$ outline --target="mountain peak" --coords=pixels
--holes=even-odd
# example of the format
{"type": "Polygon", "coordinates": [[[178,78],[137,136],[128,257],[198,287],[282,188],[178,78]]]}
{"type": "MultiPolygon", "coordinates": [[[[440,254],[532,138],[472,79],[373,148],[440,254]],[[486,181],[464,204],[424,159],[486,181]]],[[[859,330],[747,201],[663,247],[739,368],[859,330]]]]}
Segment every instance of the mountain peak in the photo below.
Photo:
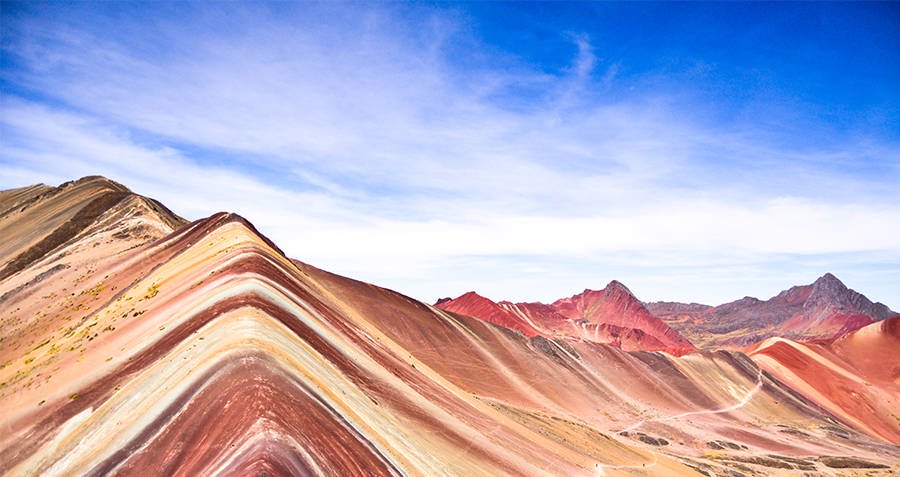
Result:
{"type": "Polygon", "coordinates": [[[559,300],[556,302],[566,301],[593,300],[600,296],[615,299],[620,299],[637,300],[629,288],[621,282],[617,280],[611,280],[604,288],[596,290],[586,288],[580,293],[576,294],[569,298],[559,300]]]}
{"type": "Polygon", "coordinates": [[[90,175],[74,180],[65,182],[59,185],[59,189],[64,189],[70,186],[82,186],[90,184],[103,187],[120,192],[132,192],[127,186],[100,175],[90,175]]]}
{"type": "Polygon", "coordinates": [[[658,318],[652,315],[624,284],[616,280],[611,280],[603,290],[586,290],[580,294],[558,300],[551,305],[559,314],[577,322],[584,321],[598,327],[614,327],[642,332],[662,344],[660,349],[676,354],[681,354],[695,350],[692,344],[658,318]]]}
{"type": "Polygon", "coordinates": [[[608,295],[615,294],[624,294],[634,298],[633,294],[629,288],[622,283],[616,280],[611,280],[607,285],[604,290],[608,295]]]}
{"type": "Polygon", "coordinates": [[[836,276],[829,272],[827,272],[817,279],[813,284],[838,284],[843,287],[844,285],[836,276]]]}
{"type": "Polygon", "coordinates": [[[490,299],[480,295],[474,291],[469,291],[455,298],[448,298],[439,300],[435,305],[445,310],[459,312],[465,314],[473,314],[466,312],[474,309],[489,310],[501,309],[497,303],[490,299]]]}
{"type": "Polygon", "coordinates": [[[474,291],[469,291],[454,299],[443,299],[438,301],[435,306],[440,309],[477,318],[484,321],[519,331],[530,337],[542,334],[530,324],[524,321],[508,308],[515,305],[508,302],[497,303],[490,299],[482,296],[474,291]]]}
{"type": "Polygon", "coordinates": [[[847,312],[864,314],[876,320],[884,319],[897,315],[885,305],[881,303],[874,303],[858,292],[849,288],[831,273],[827,273],[811,284],[811,292],[803,307],[808,310],[827,309],[833,309],[847,312]]]}
{"type": "Polygon", "coordinates": [[[469,291],[464,293],[455,299],[456,300],[490,300],[486,297],[482,296],[475,291],[469,291]]]}
{"type": "Polygon", "coordinates": [[[899,315],[881,303],[874,303],[860,293],[849,288],[832,273],[825,273],[812,283],[793,286],[766,300],[748,297],[706,309],[689,310],[685,307],[661,304],[650,306],[651,311],[701,347],[743,346],[767,338],[775,337],[793,339],[830,339],[871,323],[899,315]]]}
{"type": "Polygon", "coordinates": [[[843,301],[850,291],[837,277],[830,273],[826,273],[815,281],[812,286],[811,298],[825,298],[832,300],[843,301]]]}

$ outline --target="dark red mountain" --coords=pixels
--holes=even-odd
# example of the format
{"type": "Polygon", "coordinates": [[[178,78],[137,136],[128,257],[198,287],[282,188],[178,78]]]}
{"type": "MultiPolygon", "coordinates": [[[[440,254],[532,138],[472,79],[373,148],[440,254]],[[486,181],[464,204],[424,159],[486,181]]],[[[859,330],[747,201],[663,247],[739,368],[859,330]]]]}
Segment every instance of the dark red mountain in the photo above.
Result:
{"type": "Polygon", "coordinates": [[[466,293],[455,299],[440,299],[435,306],[444,310],[475,317],[496,324],[521,331],[528,336],[541,336],[552,338],[574,339],[609,344],[627,350],[665,351],[678,356],[696,349],[691,343],[657,317],[652,315],[638,299],[621,282],[613,281],[602,290],[588,290],[568,298],[561,299],[549,305],[541,303],[528,303],[494,302],[473,292],[466,293]]]}
{"type": "Polygon", "coordinates": [[[647,310],[702,348],[741,347],[772,337],[780,337],[798,340],[830,339],[858,329],[871,323],[899,315],[881,303],[874,303],[863,295],[847,287],[831,273],[827,273],[811,284],[792,287],[767,300],[748,297],[714,307],[704,305],[667,302],[646,303],[647,310]]]}

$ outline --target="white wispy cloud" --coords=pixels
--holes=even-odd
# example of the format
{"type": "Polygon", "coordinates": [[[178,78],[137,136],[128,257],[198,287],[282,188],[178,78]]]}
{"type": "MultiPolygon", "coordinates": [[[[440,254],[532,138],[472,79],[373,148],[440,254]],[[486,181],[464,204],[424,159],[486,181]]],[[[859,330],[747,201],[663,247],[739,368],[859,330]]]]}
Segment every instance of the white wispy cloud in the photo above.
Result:
{"type": "Polygon", "coordinates": [[[570,35],[577,51],[570,66],[557,74],[536,71],[497,51],[463,68],[449,55],[456,43],[478,45],[460,17],[435,13],[423,28],[412,28],[393,12],[376,9],[352,12],[320,7],[284,18],[257,10],[192,12],[186,24],[161,20],[148,27],[126,20],[115,33],[66,20],[47,25],[38,17],[25,19],[3,51],[27,66],[3,72],[6,80],[38,93],[38,99],[4,92],[0,118],[0,187],[41,181],[51,183],[97,172],[111,177],[193,219],[224,209],[243,213],[291,255],[327,269],[388,286],[427,300],[476,288],[503,298],[545,300],[621,278],[643,297],[719,301],[755,291],[774,294],[769,274],[790,264],[801,282],[829,270],[855,278],[882,300],[900,299],[882,280],[900,275],[900,195],[892,185],[899,176],[900,148],[859,136],[820,147],[796,147],[749,123],[726,127],[703,121],[692,109],[704,106],[664,92],[612,101],[601,93],[619,79],[619,64],[600,58],[587,35],[570,35]],[[860,159],[877,155],[888,168],[875,174],[848,172],[860,159]],[[831,267],[820,269],[822,256],[834,256],[831,267]],[[530,90],[527,102],[509,91],[530,90]]]}

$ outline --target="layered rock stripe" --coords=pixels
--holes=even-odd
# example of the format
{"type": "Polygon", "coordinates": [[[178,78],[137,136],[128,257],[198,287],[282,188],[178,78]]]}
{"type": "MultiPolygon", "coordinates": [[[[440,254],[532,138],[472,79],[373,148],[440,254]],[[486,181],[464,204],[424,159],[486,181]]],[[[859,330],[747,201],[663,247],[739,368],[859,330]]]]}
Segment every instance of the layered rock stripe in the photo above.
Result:
{"type": "MultiPolygon", "coordinates": [[[[289,258],[241,217],[222,213],[186,225],[158,203],[123,190],[124,197],[97,214],[84,212],[76,232],[34,249],[98,197],[118,186],[90,177],[92,191],[75,193],[38,187],[1,193],[0,237],[5,265],[32,250],[0,284],[0,426],[0,471],[5,475],[92,475],[157,473],[175,475],[711,475],[730,471],[772,473],[833,472],[831,467],[852,464],[849,473],[897,471],[898,452],[870,421],[881,414],[862,416],[866,427],[823,407],[808,387],[794,386],[739,352],[696,352],[677,357],[667,353],[628,351],[600,343],[534,335],[432,307],[392,291],[338,276],[289,258]]],[[[857,363],[856,347],[848,345],[836,352],[857,363]]],[[[883,375],[872,376],[873,384],[893,393],[883,375]]]]}

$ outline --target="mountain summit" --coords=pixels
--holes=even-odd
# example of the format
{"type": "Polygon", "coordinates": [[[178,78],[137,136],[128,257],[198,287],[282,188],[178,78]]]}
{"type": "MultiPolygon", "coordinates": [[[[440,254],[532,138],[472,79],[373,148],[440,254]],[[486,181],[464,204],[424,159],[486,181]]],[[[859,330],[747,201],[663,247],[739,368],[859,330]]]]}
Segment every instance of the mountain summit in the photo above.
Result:
{"type": "Polygon", "coordinates": [[[780,337],[800,340],[821,339],[830,339],[878,321],[899,315],[881,303],[874,303],[863,295],[847,287],[834,274],[826,273],[810,284],[792,287],[767,300],[750,297],[713,307],[666,302],[647,303],[647,309],[701,347],[744,346],[772,337],[780,337]]]}
{"type": "Polygon", "coordinates": [[[879,302],[874,303],[862,294],[848,288],[837,277],[830,273],[827,273],[812,283],[808,298],[804,303],[804,310],[811,314],[818,313],[827,313],[831,310],[850,313],[856,313],[868,316],[878,321],[898,315],[885,305],[879,302]]]}
{"type": "Polygon", "coordinates": [[[637,299],[625,285],[614,280],[601,290],[587,290],[571,297],[558,300],[549,305],[534,303],[493,302],[472,292],[451,300],[441,299],[434,305],[438,308],[474,317],[496,324],[521,331],[528,336],[540,336],[556,338],[573,338],[612,345],[627,350],[665,351],[677,356],[694,350],[693,345],[659,319],[648,312],[641,301],[637,299]]]}

